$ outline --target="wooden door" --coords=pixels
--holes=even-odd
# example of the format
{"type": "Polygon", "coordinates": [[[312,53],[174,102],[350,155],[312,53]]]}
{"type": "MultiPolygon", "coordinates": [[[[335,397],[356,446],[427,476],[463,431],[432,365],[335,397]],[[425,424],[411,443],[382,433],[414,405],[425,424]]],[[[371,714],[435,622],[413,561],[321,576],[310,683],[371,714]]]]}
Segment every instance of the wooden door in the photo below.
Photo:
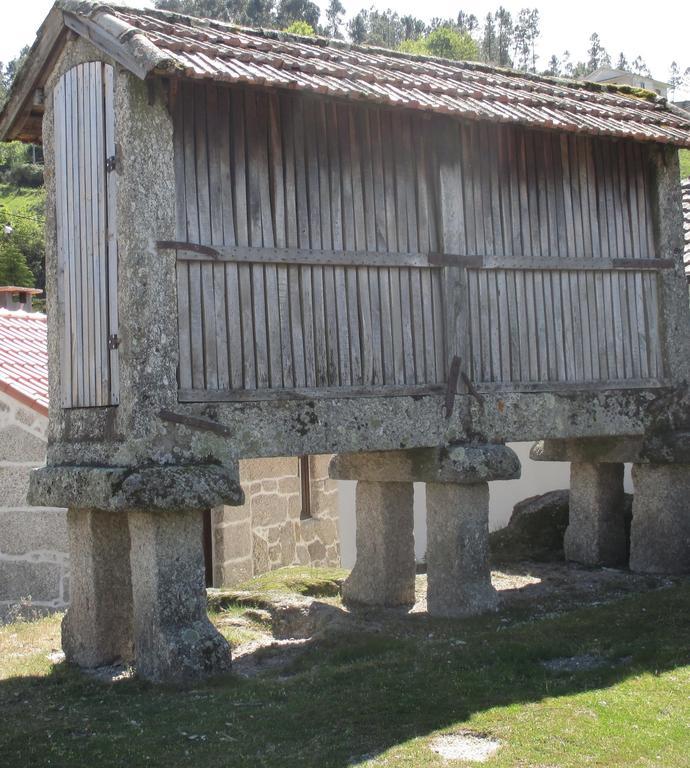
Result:
{"type": "Polygon", "coordinates": [[[114,68],[101,62],[89,62],[73,67],[58,80],[53,93],[58,287],[57,294],[60,323],[60,370],[63,408],[115,405],[119,402],[117,291],[117,240],[115,214],[116,177],[113,98],[114,94],[114,68]]]}

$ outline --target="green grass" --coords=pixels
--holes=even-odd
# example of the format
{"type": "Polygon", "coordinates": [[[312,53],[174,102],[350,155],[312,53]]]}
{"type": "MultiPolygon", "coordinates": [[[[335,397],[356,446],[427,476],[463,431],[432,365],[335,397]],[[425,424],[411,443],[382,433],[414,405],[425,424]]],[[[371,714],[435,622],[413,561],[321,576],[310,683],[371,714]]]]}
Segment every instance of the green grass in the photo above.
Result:
{"type": "Polygon", "coordinates": [[[43,216],[44,192],[43,188],[17,188],[16,186],[3,183],[0,183],[0,208],[4,208],[10,215],[20,214],[42,220],[43,216]]]}
{"type": "MultiPolygon", "coordinates": [[[[486,764],[489,768],[579,768],[583,766],[682,768],[690,767],[690,585],[685,584],[543,618],[507,613],[466,621],[431,620],[421,615],[402,616],[373,630],[334,636],[312,645],[285,668],[250,679],[232,677],[186,688],[156,687],[133,680],[110,684],[97,682],[63,664],[52,665],[46,655],[58,645],[58,617],[0,628],[0,753],[5,766],[154,766],[346,768],[353,765],[422,768],[449,765],[429,750],[430,736],[466,729],[493,735],[503,746],[486,764]],[[546,660],[590,653],[607,661],[604,667],[575,673],[550,673],[540,663],[546,660]]],[[[240,615],[237,606],[215,616],[240,615]]],[[[276,577],[278,584],[294,577],[283,573],[276,577]]],[[[269,577],[260,581],[275,586],[269,577]]]]}
{"type": "Polygon", "coordinates": [[[681,179],[690,178],[690,150],[686,149],[681,149],[679,153],[680,163],[680,171],[681,179]]]}

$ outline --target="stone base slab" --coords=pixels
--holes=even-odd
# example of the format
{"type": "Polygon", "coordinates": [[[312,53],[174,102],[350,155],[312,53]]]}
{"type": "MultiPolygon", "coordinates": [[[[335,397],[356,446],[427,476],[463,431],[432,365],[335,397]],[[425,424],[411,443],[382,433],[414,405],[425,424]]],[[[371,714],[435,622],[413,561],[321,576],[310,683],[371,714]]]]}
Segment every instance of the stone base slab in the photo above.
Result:
{"type": "Polygon", "coordinates": [[[337,454],[330,462],[329,473],[331,478],[343,480],[362,480],[372,482],[413,482],[471,484],[503,479],[516,479],[520,477],[520,462],[515,453],[505,445],[456,445],[439,448],[345,454],[337,454]]]}

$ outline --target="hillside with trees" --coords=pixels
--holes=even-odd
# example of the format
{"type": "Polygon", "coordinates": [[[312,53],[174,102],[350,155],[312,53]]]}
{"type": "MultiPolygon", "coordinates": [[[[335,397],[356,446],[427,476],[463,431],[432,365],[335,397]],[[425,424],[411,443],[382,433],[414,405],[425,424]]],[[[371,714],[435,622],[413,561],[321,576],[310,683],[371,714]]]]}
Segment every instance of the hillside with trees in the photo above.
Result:
{"type": "MultiPolygon", "coordinates": [[[[0,144],[0,284],[45,289],[44,251],[44,231],[43,155],[40,147],[13,142],[0,144]]],[[[17,58],[5,65],[0,62],[0,107],[3,106],[12,83],[29,51],[26,46],[17,58]]]]}

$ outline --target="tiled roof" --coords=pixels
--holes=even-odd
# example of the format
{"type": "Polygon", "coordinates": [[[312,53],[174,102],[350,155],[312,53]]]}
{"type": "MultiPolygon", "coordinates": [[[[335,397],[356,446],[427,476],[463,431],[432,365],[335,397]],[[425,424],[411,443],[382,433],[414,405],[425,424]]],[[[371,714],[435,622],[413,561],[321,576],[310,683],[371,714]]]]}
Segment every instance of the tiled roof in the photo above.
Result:
{"type": "Polygon", "coordinates": [[[43,415],[48,415],[48,365],[46,316],[41,313],[28,313],[20,310],[14,311],[0,308],[0,389],[43,415]]]}
{"type": "Polygon", "coordinates": [[[100,3],[58,0],[57,7],[63,10],[65,23],[108,49],[112,56],[119,48],[142,77],[151,72],[176,73],[187,77],[301,90],[352,99],[360,99],[471,118],[671,143],[690,147],[690,117],[667,106],[666,102],[650,93],[648,98],[640,98],[622,88],[531,75],[476,63],[428,58],[319,38],[308,38],[264,30],[255,30],[149,9],[117,8],[100,3]]]}
{"type": "Polygon", "coordinates": [[[686,275],[690,278],[690,177],[681,182],[682,192],[682,202],[684,218],[684,259],[686,275]]]}

